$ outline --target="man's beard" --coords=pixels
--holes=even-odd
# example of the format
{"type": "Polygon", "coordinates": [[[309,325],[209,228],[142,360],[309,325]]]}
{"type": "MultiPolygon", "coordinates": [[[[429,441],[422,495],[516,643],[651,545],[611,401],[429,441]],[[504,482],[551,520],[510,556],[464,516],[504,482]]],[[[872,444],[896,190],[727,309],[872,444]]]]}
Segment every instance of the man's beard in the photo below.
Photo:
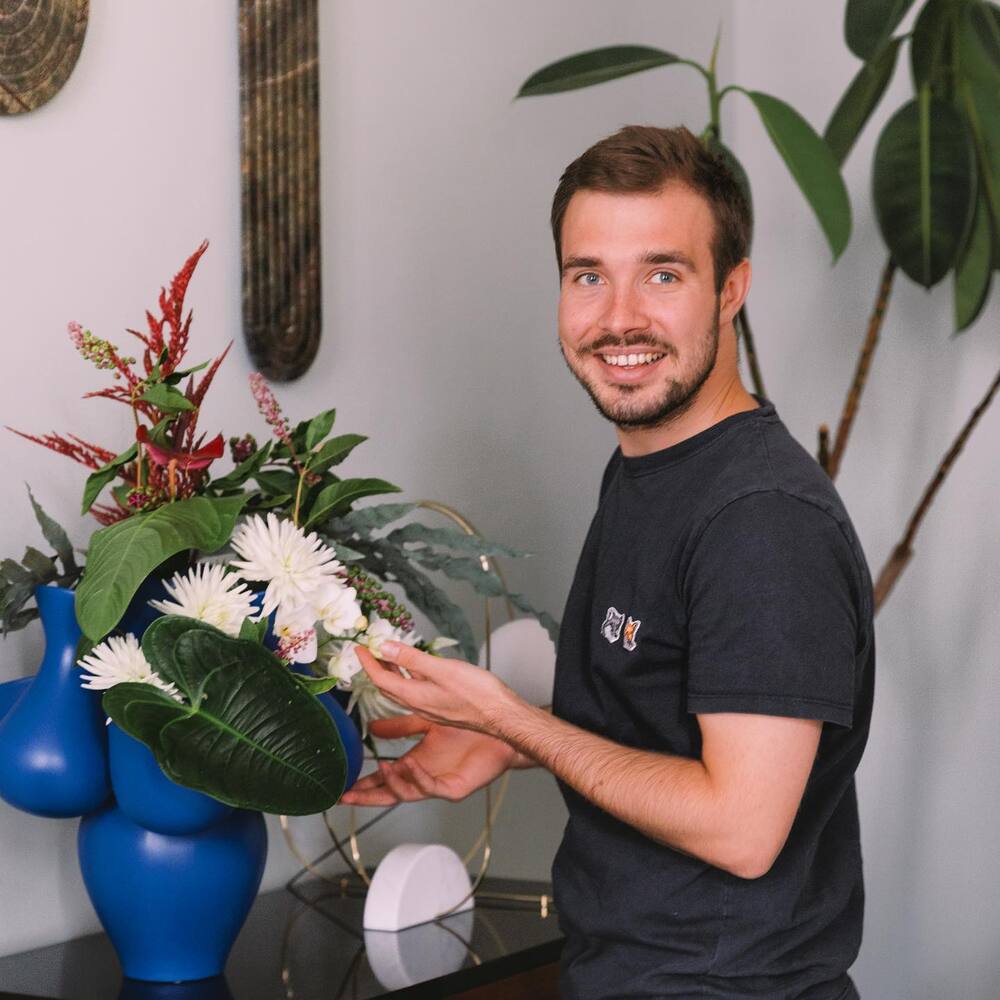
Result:
{"type": "MultiPolygon", "coordinates": [[[[693,404],[699,391],[715,366],[719,341],[719,304],[717,300],[711,325],[704,339],[697,345],[699,352],[693,359],[694,367],[690,375],[682,379],[669,378],[660,396],[643,405],[628,398],[647,386],[631,385],[620,385],[609,388],[619,396],[611,403],[602,400],[593,382],[579,373],[568,360],[565,349],[561,351],[570,370],[587,392],[597,409],[607,420],[624,429],[657,427],[676,419],[693,404]]],[[[610,347],[623,347],[646,346],[653,352],[677,357],[676,348],[640,334],[619,340],[615,338],[601,337],[585,353],[593,354],[610,347]]]]}

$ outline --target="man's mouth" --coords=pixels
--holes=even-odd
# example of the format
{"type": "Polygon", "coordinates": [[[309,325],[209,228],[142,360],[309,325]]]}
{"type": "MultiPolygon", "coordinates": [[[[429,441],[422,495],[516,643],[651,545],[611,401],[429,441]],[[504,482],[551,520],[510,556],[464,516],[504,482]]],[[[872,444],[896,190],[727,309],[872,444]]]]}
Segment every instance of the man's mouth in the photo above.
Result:
{"type": "Polygon", "coordinates": [[[604,363],[612,366],[624,368],[634,368],[655,363],[664,357],[664,353],[618,353],[600,352],[598,355],[604,363]]]}

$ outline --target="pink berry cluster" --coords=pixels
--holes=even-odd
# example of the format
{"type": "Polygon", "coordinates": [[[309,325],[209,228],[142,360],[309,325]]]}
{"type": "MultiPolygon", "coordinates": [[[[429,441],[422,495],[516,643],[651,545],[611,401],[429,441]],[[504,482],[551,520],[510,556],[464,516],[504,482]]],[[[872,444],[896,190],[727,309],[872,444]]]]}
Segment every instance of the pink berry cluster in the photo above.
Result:
{"type": "Polygon", "coordinates": [[[117,370],[122,365],[131,365],[137,363],[135,358],[119,358],[115,348],[107,341],[94,335],[88,330],[84,330],[80,324],[76,321],[68,323],[68,330],[71,341],[82,357],[94,364],[100,370],[117,370]]]}
{"type": "Polygon", "coordinates": [[[263,417],[272,429],[277,437],[294,452],[288,421],[282,413],[281,408],[273,392],[262,374],[254,372],[249,375],[249,380],[253,396],[263,417]]]}
{"type": "Polygon", "coordinates": [[[357,566],[346,567],[344,575],[347,586],[355,588],[363,613],[370,618],[374,615],[382,619],[388,620],[393,626],[407,632],[412,631],[414,624],[413,620],[406,608],[374,578],[370,576],[357,566]]]}

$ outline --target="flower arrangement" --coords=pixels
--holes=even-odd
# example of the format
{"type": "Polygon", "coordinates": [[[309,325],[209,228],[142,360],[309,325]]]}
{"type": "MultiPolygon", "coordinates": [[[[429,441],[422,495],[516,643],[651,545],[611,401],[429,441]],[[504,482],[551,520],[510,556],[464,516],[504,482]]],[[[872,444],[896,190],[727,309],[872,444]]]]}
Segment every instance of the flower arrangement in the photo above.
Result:
{"type": "Polygon", "coordinates": [[[98,520],[81,567],[66,532],[28,494],[51,555],[29,546],[20,562],[7,558],[0,563],[0,623],[5,631],[25,626],[38,614],[31,601],[37,585],[52,584],[75,589],[76,615],[82,634],[78,657],[83,686],[103,691],[103,706],[110,719],[149,747],[168,778],[236,806],[297,815],[327,809],[343,793],[346,771],[344,747],[321,697],[332,690],[343,691],[364,732],[370,719],[400,711],[369,682],[354,651],[363,644],[376,655],[388,637],[433,652],[454,643],[474,659],[475,641],[462,613],[428,574],[435,572],[470,583],[481,595],[504,596],[523,612],[536,613],[520,595],[508,593],[483,556],[519,554],[475,536],[403,520],[415,510],[414,504],[385,503],[354,510],[357,500],[400,491],[386,480],[342,478],[334,472],[365,438],[354,433],[331,436],[336,416],[332,408],[292,426],[263,376],[252,373],[249,388],[272,435],[261,446],[250,433],[228,439],[233,468],[216,477],[213,467],[226,453],[223,434],[207,439],[198,426],[202,404],[229,349],[210,362],[184,368],[193,314],[184,315],[185,294],[207,241],[194,252],[159,298],[159,317],[147,311],[147,331],[128,330],[142,345],[136,359],[74,322],[69,325],[70,340],[84,359],[112,376],[112,385],[86,395],[123,403],[131,412],[135,437],[122,452],[111,451],[70,434],[18,434],[89,467],[81,508],[98,520]],[[387,586],[396,584],[446,637],[424,642],[414,631],[413,616],[387,586]]]}

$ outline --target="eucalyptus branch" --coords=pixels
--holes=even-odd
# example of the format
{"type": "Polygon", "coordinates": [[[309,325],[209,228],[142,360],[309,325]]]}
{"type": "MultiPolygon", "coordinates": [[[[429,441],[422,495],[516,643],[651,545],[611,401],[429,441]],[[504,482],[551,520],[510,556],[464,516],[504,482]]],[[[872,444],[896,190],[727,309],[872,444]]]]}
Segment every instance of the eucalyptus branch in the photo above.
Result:
{"type": "Polygon", "coordinates": [[[875,611],[880,608],[913,555],[912,543],[917,531],[933,500],[976,425],[1000,388],[1000,372],[998,372],[985,395],[968,419],[941,462],[934,476],[926,488],[908,524],[903,537],[897,545],[879,574],[874,592],[875,611]]]}
{"type": "Polygon", "coordinates": [[[847,395],[843,411],[838,425],[833,447],[826,463],[821,463],[832,480],[836,478],[859,405],[862,392],[866,382],[888,304],[893,280],[897,266],[890,255],[883,270],[876,302],[870,318],[868,328],[857,363],[853,380],[847,395]]]}

